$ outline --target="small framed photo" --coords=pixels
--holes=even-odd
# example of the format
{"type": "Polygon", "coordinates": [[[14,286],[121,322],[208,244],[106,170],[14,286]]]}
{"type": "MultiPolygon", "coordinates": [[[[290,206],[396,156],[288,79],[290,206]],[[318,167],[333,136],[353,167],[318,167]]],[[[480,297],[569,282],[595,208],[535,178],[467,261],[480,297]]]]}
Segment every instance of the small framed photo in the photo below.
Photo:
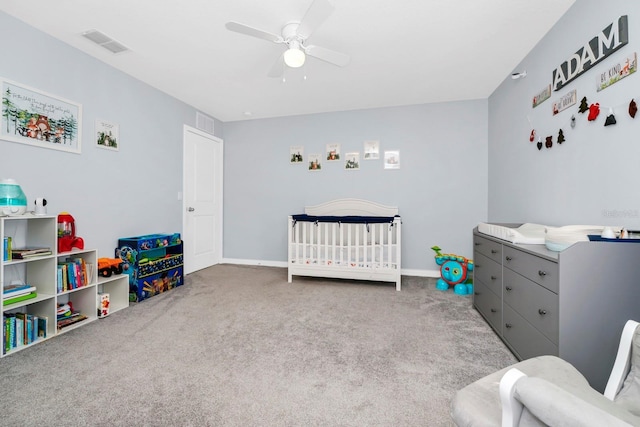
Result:
{"type": "Polygon", "coordinates": [[[340,144],[335,143],[333,144],[327,144],[326,147],[326,160],[329,161],[339,161],[340,159],[340,144]]]}
{"type": "Polygon", "coordinates": [[[309,159],[308,166],[308,170],[311,171],[320,171],[321,169],[321,155],[319,154],[309,154],[308,159],[309,159]]]}
{"type": "Polygon", "coordinates": [[[119,125],[114,123],[98,119],[95,123],[96,140],[96,144],[98,147],[114,151],[119,151],[119,125]]]}
{"type": "Polygon", "coordinates": [[[290,149],[290,163],[293,164],[303,164],[304,160],[304,146],[291,146],[290,149]]]}
{"type": "Polygon", "coordinates": [[[379,141],[375,140],[371,140],[369,141],[364,141],[364,160],[374,160],[379,159],[379,141]]]}
{"type": "Polygon", "coordinates": [[[399,169],[400,167],[400,162],[399,151],[385,151],[384,154],[384,169],[399,169]]]}
{"type": "Polygon", "coordinates": [[[345,162],[345,169],[348,170],[360,170],[359,155],[360,157],[359,152],[352,152],[350,153],[346,153],[345,156],[346,161],[345,162]]]}

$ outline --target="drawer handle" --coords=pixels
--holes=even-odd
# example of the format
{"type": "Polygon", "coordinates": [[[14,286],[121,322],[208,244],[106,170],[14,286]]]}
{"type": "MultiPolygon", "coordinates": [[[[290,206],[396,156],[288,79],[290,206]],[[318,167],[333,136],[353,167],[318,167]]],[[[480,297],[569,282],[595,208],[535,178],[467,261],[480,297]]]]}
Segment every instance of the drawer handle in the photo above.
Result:
{"type": "Polygon", "coordinates": [[[478,242],[474,242],[475,247],[476,246],[480,246],[482,244],[478,242]]]}
{"type": "Polygon", "coordinates": [[[512,291],[513,289],[512,287],[508,286],[507,286],[504,288],[508,291],[512,291]]]}
{"type": "Polygon", "coordinates": [[[491,252],[492,254],[496,254],[498,251],[494,249],[492,249],[491,252]]]}
{"type": "Polygon", "coordinates": [[[490,276],[491,280],[495,280],[498,278],[495,276],[491,276],[491,278],[490,276]]]}
{"type": "Polygon", "coordinates": [[[547,311],[543,309],[539,309],[538,312],[541,315],[546,315],[547,313],[547,311]]]}
{"type": "Polygon", "coordinates": [[[493,308],[492,308],[489,310],[493,313],[497,313],[497,309],[493,308]]]}
{"type": "Polygon", "coordinates": [[[543,277],[547,275],[547,272],[540,270],[538,272],[539,276],[543,277]]]}
{"type": "Polygon", "coordinates": [[[508,323],[507,324],[506,322],[505,327],[509,329],[512,328],[512,324],[508,323]]]}
{"type": "Polygon", "coordinates": [[[481,294],[478,292],[474,292],[474,296],[475,295],[477,296],[481,294]]]}
{"type": "Polygon", "coordinates": [[[481,267],[481,265],[477,264],[475,264],[474,267],[476,269],[481,267]]]}
{"type": "Polygon", "coordinates": [[[513,259],[511,258],[513,257],[507,256],[505,257],[506,261],[510,261],[513,259]]]}

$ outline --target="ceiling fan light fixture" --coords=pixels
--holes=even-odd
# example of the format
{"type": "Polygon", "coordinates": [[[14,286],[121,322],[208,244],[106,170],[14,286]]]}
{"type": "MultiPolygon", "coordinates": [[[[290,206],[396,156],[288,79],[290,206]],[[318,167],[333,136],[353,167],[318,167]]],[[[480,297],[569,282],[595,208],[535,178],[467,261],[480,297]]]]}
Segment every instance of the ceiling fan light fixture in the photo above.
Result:
{"type": "Polygon", "coordinates": [[[294,46],[286,50],[284,54],[284,61],[286,65],[292,68],[298,68],[302,66],[305,62],[306,56],[304,52],[297,47],[294,46]]]}

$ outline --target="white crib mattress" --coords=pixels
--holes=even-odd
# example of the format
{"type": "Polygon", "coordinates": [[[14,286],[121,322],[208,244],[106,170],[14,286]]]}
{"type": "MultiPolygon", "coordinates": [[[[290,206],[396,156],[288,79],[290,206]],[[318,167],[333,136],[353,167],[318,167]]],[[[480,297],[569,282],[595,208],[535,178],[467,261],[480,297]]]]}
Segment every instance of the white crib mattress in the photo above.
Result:
{"type": "Polygon", "coordinates": [[[478,231],[485,234],[513,243],[526,244],[545,244],[545,230],[548,226],[530,223],[525,223],[517,227],[510,227],[497,224],[483,223],[478,223],[478,231]]]}

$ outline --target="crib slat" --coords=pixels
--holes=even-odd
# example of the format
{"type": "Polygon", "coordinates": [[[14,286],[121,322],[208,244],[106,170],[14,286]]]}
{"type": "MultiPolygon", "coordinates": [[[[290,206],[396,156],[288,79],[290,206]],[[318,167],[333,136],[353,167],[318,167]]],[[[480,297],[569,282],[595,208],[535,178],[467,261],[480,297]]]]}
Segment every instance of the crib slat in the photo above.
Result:
{"type": "Polygon", "coordinates": [[[359,265],[360,257],[359,259],[360,239],[360,225],[358,224],[349,224],[352,225],[355,230],[355,243],[354,241],[355,247],[355,261],[356,265],[359,265]]]}
{"type": "Polygon", "coordinates": [[[370,266],[369,260],[368,257],[368,247],[369,235],[368,237],[369,232],[366,223],[363,229],[363,266],[366,267],[370,266]]]}
{"type": "Polygon", "coordinates": [[[300,228],[301,224],[302,223],[298,222],[294,225],[294,231],[295,253],[295,262],[299,264],[300,254],[300,228]]]}
{"type": "Polygon", "coordinates": [[[387,252],[388,256],[387,263],[387,267],[390,268],[392,267],[392,247],[393,249],[392,242],[392,232],[393,226],[392,228],[391,224],[387,224],[388,233],[387,238],[388,249],[387,252]]]}
{"type": "Polygon", "coordinates": [[[383,267],[384,263],[385,244],[384,239],[384,227],[383,229],[384,224],[378,224],[378,231],[380,243],[380,254],[378,266],[379,268],[383,267]]]}

